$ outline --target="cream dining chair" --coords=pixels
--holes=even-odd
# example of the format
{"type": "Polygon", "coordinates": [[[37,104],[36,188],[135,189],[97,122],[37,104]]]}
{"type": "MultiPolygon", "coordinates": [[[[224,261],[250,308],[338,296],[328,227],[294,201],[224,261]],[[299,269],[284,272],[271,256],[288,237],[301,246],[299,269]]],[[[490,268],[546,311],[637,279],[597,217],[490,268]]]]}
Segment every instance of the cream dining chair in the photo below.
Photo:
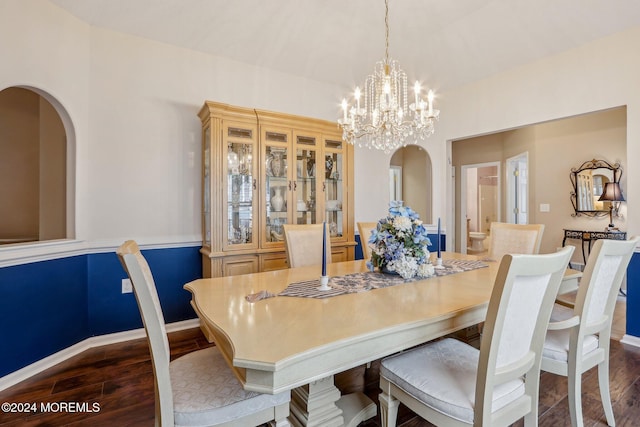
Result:
{"type": "Polygon", "coordinates": [[[381,362],[380,398],[382,427],[395,427],[399,401],[431,423],[441,426],[508,426],[523,417],[525,426],[537,426],[539,377],[542,346],[554,300],[574,248],[567,247],[555,253],[540,255],[506,255],[502,258],[489,303],[480,350],[453,338],[439,340],[385,359],[381,362]]]}
{"type": "Polygon", "coordinates": [[[117,254],[132,283],[134,291],[148,339],[153,367],[156,404],[155,425],[164,427],[181,426],[236,426],[251,427],[275,420],[275,425],[279,427],[291,426],[288,421],[290,395],[289,391],[273,395],[246,391],[227,365],[222,355],[215,346],[192,352],[170,362],[170,351],[162,312],[152,273],[136,242],[130,240],[121,245],[117,250],[117,254]]]}
{"type": "Polygon", "coordinates": [[[357,225],[360,237],[362,247],[363,255],[363,259],[370,260],[371,256],[371,251],[368,242],[371,236],[372,231],[377,228],[377,222],[358,222],[357,225]]]}
{"type": "Polygon", "coordinates": [[[615,422],[609,390],[609,353],[612,319],[620,286],[633,253],[640,240],[637,236],[627,241],[597,240],[589,256],[576,296],[574,309],[558,304],[554,306],[544,345],[541,370],[568,377],[568,397],[572,427],[583,426],[581,398],[581,374],[597,365],[600,394],[608,426],[614,426],[615,422]]]}
{"type": "MultiPolygon", "coordinates": [[[[323,229],[323,223],[318,224],[284,224],[283,226],[287,261],[290,268],[322,264],[322,251],[323,245],[322,241],[323,229]]],[[[331,264],[331,243],[330,239],[329,228],[326,226],[326,262],[331,264]]]]}
{"type": "Polygon", "coordinates": [[[490,260],[499,261],[506,254],[535,254],[539,253],[540,246],[544,229],[544,224],[516,224],[496,222],[492,222],[490,228],[490,239],[489,252],[488,256],[490,260]]]}

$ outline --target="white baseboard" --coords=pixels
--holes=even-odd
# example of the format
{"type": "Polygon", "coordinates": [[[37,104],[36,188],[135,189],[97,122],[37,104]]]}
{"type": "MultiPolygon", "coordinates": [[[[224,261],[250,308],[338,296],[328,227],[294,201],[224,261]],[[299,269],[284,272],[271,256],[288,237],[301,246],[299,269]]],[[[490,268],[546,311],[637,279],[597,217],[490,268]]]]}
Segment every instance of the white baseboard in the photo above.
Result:
{"type": "Polygon", "coordinates": [[[640,347],[640,338],[638,337],[625,334],[621,340],[620,341],[621,343],[629,345],[636,347],[640,347]]]}
{"type": "MultiPolygon", "coordinates": [[[[144,328],[92,337],[91,337],[67,348],[44,358],[12,373],[0,378],[0,391],[4,390],[62,362],[91,348],[142,338],[146,336],[144,328]]],[[[167,332],[172,332],[199,327],[199,318],[176,322],[165,325],[167,332]]]]}

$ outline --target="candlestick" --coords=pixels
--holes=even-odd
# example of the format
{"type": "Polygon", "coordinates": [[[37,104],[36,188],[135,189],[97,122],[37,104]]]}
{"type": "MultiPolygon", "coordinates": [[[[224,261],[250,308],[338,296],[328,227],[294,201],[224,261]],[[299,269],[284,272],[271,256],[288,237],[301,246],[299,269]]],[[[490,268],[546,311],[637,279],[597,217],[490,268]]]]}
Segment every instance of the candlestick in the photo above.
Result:
{"type": "Polygon", "coordinates": [[[442,269],[445,267],[442,265],[441,248],[441,220],[442,219],[438,218],[437,235],[437,258],[435,268],[438,269],[442,269]]]}
{"type": "Polygon", "coordinates": [[[441,236],[441,220],[442,219],[438,218],[437,238],[437,258],[441,258],[441,250],[440,246],[441,236]]]}
{"type": "Polygon", "coordinates": [[[328,284],[329,279],[326,273],[326,252],[327,248],[326,231],[326,222],[323,222],[323,228],[322,230],[323,234],[322,257],[322,275],[320,279],[320,286],[315,289],[322,291],[327,291],[332,289],[328,284]]]}
{"type": "Polygon", "coordinates": [[[327,221],[323,222],[323,236],[322,257],[322,277],[326,276],[326,243],[327,245],[326,238],[326,222],[327,221]]]}

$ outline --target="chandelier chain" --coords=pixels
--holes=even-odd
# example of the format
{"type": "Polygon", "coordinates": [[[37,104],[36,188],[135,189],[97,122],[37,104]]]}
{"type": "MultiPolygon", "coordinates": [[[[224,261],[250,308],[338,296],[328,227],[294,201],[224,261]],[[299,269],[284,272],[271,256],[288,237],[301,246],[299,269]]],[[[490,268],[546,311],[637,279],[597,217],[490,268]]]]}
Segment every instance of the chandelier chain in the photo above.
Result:
{"type": "Polygon", "coordinates": [[[389,15],[388,0],[385,0],[385,63],[389,65],[389,15]]]}

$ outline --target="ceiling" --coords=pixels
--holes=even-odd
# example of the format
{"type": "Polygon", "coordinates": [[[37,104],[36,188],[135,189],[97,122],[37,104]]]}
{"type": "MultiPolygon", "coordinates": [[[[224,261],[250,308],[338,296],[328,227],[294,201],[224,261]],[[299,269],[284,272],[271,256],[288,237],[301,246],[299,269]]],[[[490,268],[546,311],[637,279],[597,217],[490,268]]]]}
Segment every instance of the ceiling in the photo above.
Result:
{"type": "MultiPolygon", "coordinates": [[[[49,0],[91,25],[146,38],[349,88],[363,83],[365,76],[371,73],[376,62],[384,57],[384,0],[49,0]]],[[[640,0],[389,0],[390,54],[406,70],[410,83],[417,79],[425,86],[442,91],[584,44],[596,39],[640,25],[640,0]]]]}

